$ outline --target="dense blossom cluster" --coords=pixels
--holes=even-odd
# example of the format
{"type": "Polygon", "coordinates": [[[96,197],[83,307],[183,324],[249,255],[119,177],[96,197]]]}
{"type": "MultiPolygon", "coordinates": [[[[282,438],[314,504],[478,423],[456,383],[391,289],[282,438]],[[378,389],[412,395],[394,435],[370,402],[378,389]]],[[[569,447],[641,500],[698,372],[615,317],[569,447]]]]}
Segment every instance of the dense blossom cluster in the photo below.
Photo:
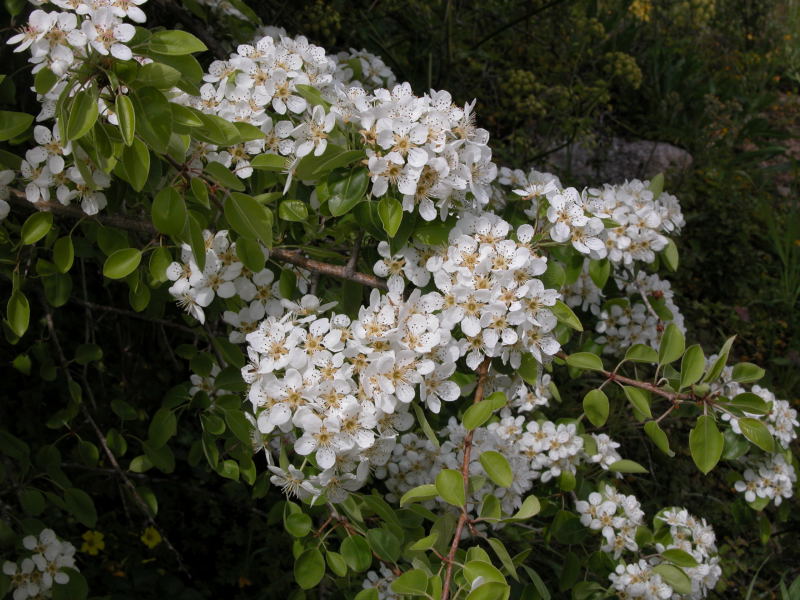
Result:
{"type": "MultiPolygon", "coordinates": [[[[606,469],[621,458],[615,449],[619,446],[604,434],[579,435],[575,423],[557,424],[550,421],[534,421],[503,408],[499,420],[474,430],[469,469],[470,475],[480,475],[484,472],[480,462],[480,455],[488,451],[500,452],[508,460],[514,475],[512,485],[505,489],[487,481],[481,488],[474,490],[467,504],[475,509],[488,494],[498,498],[505,513],[511,514],[518,508],[537,480],[547,482],[565,472],[574,474],[581,463],[595,463],[606,469]],[[587,444],[585,437],[592,441],[587,444]]],[[[467,431],[455,418],[451,418],[446,428],[437,433],[442,442],[438,447],[428,439],[412,433],[402,434],[393,450],[392,460],[376,472],[377,477],[384,478],[390,494],[386,497],[395,502],[407,491],[417,486],[433,482],[441,469],[459,469],[463,458],[463,441],[467,431]]]]}
{"type": "MultiPolygon", "coordinates": [[[[685,598],[702,599],[716,584],[721,574],[713,530],[703,519],[699,520],[681,508],[669,508],[661,511],[656,517],[656,540],[656,550],[660,553],[674,549],[680,550],[688,554],[697,562],[697,566],[683,569],[691,582],[691,593],[683,594],[677,592],[660,576],[657,567],[665,561],[659,556],[652,556],[627,563],[623,561],[609,577],[613,588],[621,597],[648,600],[661,600],[685,598]],[[668,537],[662,530],[668,526],[668,537]]],[[[643,514],[636,499],[632,496],[623,496],[607,485],[602,495],[596,492],[589,496],[589,502],[578,502],[578,510],[583,513],[582,522],[587,523],[590,528],[602,531],[607,540],[619,530],[628,529],[628,534],[614,546],[615,556],[621,556],[623,549],[634,552],[638,550],[636,542],[629,534],[642,524],[643,514]]]]}
{"type": "MultiPolygon", "coordinates": [[[[34,74],[46,68],[55,75],[55,81],[46,93],[36,95],[43,106],[36,121],[46,121],[54,118],[58,99],[66,90],[70,98],[85,88],[76,83],[68,90],[70,76],[85,63],[106,56],[125,61],[135,58],[132,51],[126,44],[132,40],[136,30],[126,19],[139,23],[145,23],[145,14],[140,7],[147,0],[52,0],[51,4],[62,10],[49,12],[39,9],[31,12],[27,25],[6,43],[16,44],[15,52],[30,51],[34,74]]],[[[19,171],[26,184],[25,193],[29,202],[50,201],[54,189],[56,199],[66,206],[76,200],[87,214],[95,214],[106,206],[108,200],[101,190],[110,186],[110,179],[106,173],[88,168],[83,173],[76,164],[69,165],[67,161],[79,160],[74,155],[71,143],[62,141],[58,126],[37,125],[34,130],[34,138],[38,145],[27,151],[19,171]]],[[[110,122],[117,122],[112,109],[97,95],[99,114],[110,122]]]]}
{"type": "Polygon", "coordinates": [[[758,460],[748,461],[748,466],[743,474],[744,479],[736,482],[735,487],[736,491],[743,493],[746,501],[752,503],[760,499],[774,502],[776,506],[780,505],[784,499],[792,497],[794,487],[797,477],[793,466],[787,462],[782,453],[773,455],[767,455],[758,460]]]}
{"type": "Polygon", "coordinates": [[[23,537],[22,544],[31,554],[17,562],[7,561],[3,564],[2,570],[4,574],[10,578],[13,600],[19,600],[51,598],[54,584],[66,584],[69,580],[69,575],[63,569],[76,569],[74,556],[76,549],[71,543],[59,540],[52,529],[44,529],[36,536],[31,535],[23,537]]]}

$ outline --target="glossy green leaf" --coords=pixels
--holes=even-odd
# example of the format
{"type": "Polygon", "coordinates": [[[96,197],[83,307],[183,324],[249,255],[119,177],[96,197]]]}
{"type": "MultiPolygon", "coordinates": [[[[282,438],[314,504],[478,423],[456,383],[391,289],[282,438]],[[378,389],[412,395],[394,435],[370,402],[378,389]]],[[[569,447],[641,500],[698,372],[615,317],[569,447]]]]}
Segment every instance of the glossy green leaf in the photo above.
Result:
{"type": "Polygon", "coordinates": [[[752,363],[746,362],[734,364],[732,374],[732,380],[741,383],[752,383],[761,380],[765,374],[764,369],[752,363]]]}
{"type": "Polygon", "coordinates": [[[745,437],[752,443],[766,452],[774,452],[775,448],[774,440],[765,423],[753,418],[738,418],[738,424],[740,429],[745,437]]]}
{"type": "Polygon", "coordinates": [[[359,167],[332,178],[329,177],[328,184],[331,196],[328,202],[328,207],[332,216],[338,217],[348,213],[355,205],[364,200],[369,180],[367,169],[359,167]]]}
{"type": "Polygon", "coordinates": [[[293,222],[305,222],[308,218],[308,209],[306,204],[299,200],[289,199],[281,202],[278,209],[278,215],[281,220],[293,222]]]}
{"type": "Polygon", "coordinates": [[[186,226],[187,216],[187,209],[184,199],[180,193],[172,187],[166,187],[159,191],[153,200],[151,211],[151,216],[154,226],[161,232],[176,237],[180,236],[186,226]]]}
{"type": "Polygon", "coordinates": [[[448,503],[458,507],[462,506],[466,503],[465,494],[464,481],[461,472],[451,469],[443,469],[437,475],[435,484],[438,494],[448,503]]]}
{"type": "Polygon", "coordinates": [[[681,364],[680,377],[680,389],[683,389],[694,384],[700,380],[705,370],[705,356],[701,347],[697,344],[689,347],[684,354],[681,364]]]}
{"type": "Polygon", "coordinates": [[[367,542],[372,550],[384,561],[395,562],[399,559],[401,548],[401,541],[386,527],[381,527],[367,530],[366,535],[367,542]]]}
{"type": "Polygon", "coordinates": [[[514,478],[513,472],[509,463],[505,456],[495,451],[485,451],[480,454],[479,460],[484,469],[494,483],[501,487],[511,487],[514,478]]]}
{"type": "Polygon", "coordinates": [[[240,192],[245,190],[245,186],[242,180],[221,163],[215,161],[211,161],[205,167],[205,172],[213,179],[221,185],[231,190],[239,191],[240,192]]]}
{"type": "Polygon", "coordinates": [[[53,248],[53,262],[60,273],[67,273],[72,267],[74,260],[74,248],[71,236],[64,236],[55,241],[53,248]]]}
{"type": "Polygon", "coordinates": [[[539,513],[541,509],[541,504],[537,497],[533,495],[529,495],[524,500],[520,508],[512,517],[513,520],[524,520],[532,517],[539,513]]]}
{"type": "Polygon", "coordinates": [[[260,204],[253,197],[243,194],[233,193],[225,200],[224,209],[226,218],[235,231],[245,238],[261,240],[268,248],[272,243],[272,216],[269,210],[260,204]]]}
{"type": "Polygon", "coordinates": [[[398,200],[385,194],[378,203],[378,214],[385,230],[389,237],[394,237],[398,230],[402,221],[403,215],[403,210],[402,206],[398,200]]]}
{"type": "Polygon", "coordinates": [[[567,365],[580,369],[600,371],[604,370],[603,362],[599,356],[590,352],[578,352],[568,356],[566,359],[567,365]]]}
{"type": "Polygon", "coordinates": [[[572,309],[560,300],[556,300],[555,306],[550,307],[551,312],[555,315],[558,321],[577,331],[583,331],[583,327],[579,319],[572,310],[572,309]]]}
{"type": "Polygon", "coordinates": [[[661,428],[657,422],[653,421],[648,421],[644,426],[644,430],[647,435],[662,452],[671,457],[676,454],[670,448],[668,438],[666,434],[661,428]]]}
{"type": "Polygon", "coordinates": [[[28,129],[34,120],[34,116],[25,113],[8,111],[0,111],[0,141],[6,141],[16,137],[28,129]]]}
{"type": "Polygon", "coordinates": [[[37,94],[46,95],[58,81],[59,77],[49,68],[44,68],[39,70],[34,77],[34,88],[37,94]]]}
{"type": "Polygon", "coordinates": [[[130,248],[126,248],[115,251],[106,260],[103,267],[103,275],[110,279],[120,279],[125,277],[132,273],[139,265],[141,261],[141,253],[138,249],[130,248]]]}
{"type": "Polygon", "coordinates": [[[683,355],[685,348],[685,339],[683,334],[676,324],[672,323],[667,325],[662,337],[659,349],[659,364],[663,365],[668,364],[678,359],[683,355]]]}
{"type": "Polygon", "coordinates": [[[606,423],[609,413],[609,403],[607,395],[601,389],[592,389],[584,396],[583,403],[583,409],[588,420],[597,427],[601,427],[606,423]]]}
{"type": "Polygon", "coordinates": [[[53,214],[49,212],[35,212],[27,218],[22,227],[20,235],[23,244],[29,245],[34,244],[44,237],[51,230],[53,222],[53,214]]]}
{"type": "Polygon", "coordinates": [[[283,156],[275,154],[261,154],[254,157],[251,161],[251,166],[255,169],[280,172],[286,168],[287,162],[287,158],[283,156]]]}
{"type": "Polygon", "coordinates": [[[491,416],[494,409],[493,404],[484,400],[475,404],[470,405],[465,412],[462,421],[463,426],[469,431],[474,429],[484,424],[491,416]]]}
{"type": "Polygon", "coordinates": [[[195,36],[187,32],[179,30],[166,30],[154,33],[149,40],[149,48],[154,52],[166,55],[183,55],[207,51],[205,44],[195,36]]]}
{"type": "Polygon", "coordinates": [[[400,502],[401,507],[414,502],[423,502],[435,498],[438,492],[436,486],[433,484],[424,484],[411,489],[402,495],[400,502]]]}
{"type": "Polygon", "coordinates": [[[691,568],[698,566],[697,560],[689,553],[676,548],[671,548],[661,552],[661,556],[666,560],[680,567],[691,568]]]}
{"type": "Polygon", "coordinates": [[[340,550],[349,568],[356,572],[362,572],[368,569],[372,563],[372,556],[369,545],[362,536],[352,535],[343,540],[340,550]]]}
{"type": "Polygon", "coordinates": [[[286,515],[284,518],[284,526],[287,532],[295,538],[301,538],[306,536],[312,530],[312,520],[308,515],[302,512],[296,512],[286,515]]]}
{"type": "Polygon", "coordinates": [[[7,319],[11,329],[17,337],[22,337],[28,328],[30,319],[30,307],[27,298],[24,293],[19,290],[15,290],[11,295],[7,303],[7,319]]]}
{"type": "Polygon", "coordinates": [[[717,379],[726,365],[728,359],[729,353],[736,336],[732,336],[726,340],[713,364],[702,380],[704,382],[710,382],[717,379]]]}
{"type": "Polygon", "coordinates": [[[621,459],[608,466],[608,470],[612,472],[627,473],[648,473],[647,469],[634,461],[626,459],[621,459]]]}
{"type": "Polygon", "coordinates": [[[66,140],[75,140],[79,139],[88,133],[94,125],[98,116],[98,109],[97,98],[93,87],[89,90],[84,90],[77,93],[74,97],[69,110],[66,132],[66,140]]]}
{"type": "Polygon", "coordinates": [[[674,591],[680,594],[692,594],[692,585],[691,580],[680,568],[670,564],[663,563],[653,567],[653,571],[661,576],[665,583],[672,587],[674,591]]]}
{"type": "Polygon", "coordinates": [[[148,441],[154,448],[158,448],[167,443],[167,441],[177,433],[177,420],[173,411],[165,408],[161,408],[155,414],[149,425],[148,434],[148,441]]]}
{"type": "Polygon", "coordinates": [[[346,562],[340,553],[328,550],[325,553],[326,562],[330,570],[338,577],[344,577],[347,575],[348,569],[346,562]]]}
{"type": "Polygon", "coordinates": [[[182,77],[180,71],[168,65],[157,62],[152,62],[141,67],[134,83],[137,86],[151,86],[157,89],[168,90],[172,88],[179,82],[182,77]]]}
{"type": "Polygon", "coordinates": [[[115,103],[115,110],[119,124],[119,128],[123,142],[127,146],[131,146],[134,140],[135,128],[136,120],[135,115],[135,111],[133,103],[129,97],[120,93],[116,98],[115,103]]]}
{"type": "Polygon", "coordinates": [[[643,420],[643,417],[648,418],[652,418],[652,414],[650,406],[650,401],[648,395],[641,389],[630,386],[622,386],[626,397],[633,407],[635,411],[636,415],[639,420],[643,420]]]}
{"type": "Polygon", "coordinates": [[[603,289],[610,275],[611,269],[611,265],[610,261],[606,259],[600,260],[591,260],[589,264],[589,274],[593,282],[598,288],[603,289]]]}
{"type": "Polygon", "coordinates": [[[427,591],[428,577],[426,573],[420,569],[413,569],[402,574],[393,581],[390,585],[392,591],[398,594],[402,594],[414,596],[425,596],[427,591]]]}
{"type": "Polygon", "coordinates": [[[657,364],[659,359],[658,354],[652,347],[642,344],[635,344],[626,351],[625,359],[634,362],[648,363],[657,364]]]}
{"type": "Polygon", "coordinates": [[[722,406],[729,409],[733,409],[752,414],[759,415],[765,415],[769,413],[771,409],[771,403],[767,403],[759,396],[753,393],[746,392],[737,395],[727,403],[721,403],[722,406]]]}
{"type": "Polygon", "coordinates": [[[689,438],[689,442],[690,450],[693,460],[700,471],[707,475],[716,465],[721,457],[724,445],[724,437],[719,431],[713,417],[708,415],[704,415],[699,417],[695,426],[690,433],[689,438]]]}
{"type": "Polygon", "coordinates": [[[134,139],[131,145],[125,147],[122,153],[121,162],[127,176],[127,180],[136,191],[141,191],[146,183],[150,172],[150,154],[146,145],[138,139],[134,139]]]}
{"type": "Polygon", "coordinates": [[[295,562],[294,567],[294,577],[299,586],[303,589],[310,589],[319,584],[325,573],[325,560],[320,551],[316,548],[312,548],[307,550],[300,555],[295,562]]]}

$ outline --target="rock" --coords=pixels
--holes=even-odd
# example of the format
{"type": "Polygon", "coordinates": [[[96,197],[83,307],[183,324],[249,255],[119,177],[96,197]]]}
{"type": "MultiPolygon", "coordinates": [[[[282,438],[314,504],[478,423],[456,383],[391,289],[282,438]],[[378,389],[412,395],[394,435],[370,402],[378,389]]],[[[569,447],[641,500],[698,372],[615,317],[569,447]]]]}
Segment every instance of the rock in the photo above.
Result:
{"type": "Polygon", "coordinates": [[[649,179],[661,172],[687,170],[693,162],[692,156],[687,151],[665,142],[639,140],[629,141],[614,137],[609,139],[600,140],[590,145],[579,142],[550,154],[546,159],[545,169],[558,173],[564,180],[586,185],[597,185],[603,183],[617,184],[634,178],[649,179]]]}

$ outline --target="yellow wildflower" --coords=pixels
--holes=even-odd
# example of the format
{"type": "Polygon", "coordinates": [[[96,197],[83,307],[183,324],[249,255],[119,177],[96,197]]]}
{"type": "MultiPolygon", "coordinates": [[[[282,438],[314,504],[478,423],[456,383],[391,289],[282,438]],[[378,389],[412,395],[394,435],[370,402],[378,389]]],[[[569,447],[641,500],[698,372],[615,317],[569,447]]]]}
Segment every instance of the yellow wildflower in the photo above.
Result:
{"type": "Polygon", "coordinates": [[[81,552],[94,556],[98,555],[105,547],[104,534],[98,531],[89,530],[82,534],[83,543],[81,547],[81,552]]]}
{"type": "Polygon", "coordinates": [[[158,530],[153,527],[147,527],[144,532],[140,539],[148,548],[152,549],[161,544],[162,538],[158,530]]]}

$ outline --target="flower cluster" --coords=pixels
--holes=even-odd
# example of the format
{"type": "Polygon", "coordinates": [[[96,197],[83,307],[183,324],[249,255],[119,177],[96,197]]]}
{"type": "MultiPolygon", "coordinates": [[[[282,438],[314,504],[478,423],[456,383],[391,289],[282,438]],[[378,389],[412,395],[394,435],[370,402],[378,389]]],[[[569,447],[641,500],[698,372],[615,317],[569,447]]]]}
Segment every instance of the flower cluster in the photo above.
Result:
{"type": "MultiPolygon", "coordinates": [[[[581,463],[597,463],[604,469],[621,458],[614,449],[619,446],[604,435],[580,436],[574,423],[558,424],[548,421],[526,420],[524,416],[514,414],[508,409],[502,409],[499,420],[474,430],[469,469],[470,475],[485,474],[479,458],[484,453],[490,451],[501,453],[508,461],[513,473],[513,484],[507,488],[498,487],[488,480],[481,488],[473,490],[467,504],[474,508],[489,494],[500,499],[502,509],[509,514],[519,507],[536,480],[547,482],[566,472],[574,474],[581,463]]],[[[377,477],[384,479],[389,492],[388,499],[395,502],[407,491],[417,486],[433,482],[441,469],[459,469],[463,458],[463,442],[467,431],[454,417],[437,436],[444,441],[438,447],[428,439],[412,433],[402,434],[393,450],[392,460],[376,472],[377,477]]]]}
{"type": "MultiPolygon", "coordinates": [[[[686,332],[683,316],[673,301],[674,294],[668,281],[662,279],[656,274],[647,275],[641,271],[628,282],[617,278],[617,284],[628,297],[606,303],[606,308],[599,311],[596,331],[601,334],[597,339],[598,343],[604,344],[604,353],[618,355],[634,344],[645,344],[657,349],[666,324],[673,323],[682,331],[686,332]]],[[[570,295],[574,303],[576,294],[570,295]]]]}
{"type": "MultiPolygon", "coordinates": [[[[665,561],[658,555],[628,563],[622,561],[609,576],[613,588],[624,598],[640,598],[644,600],[661,600],[687,598],[699,600],[705,597],[715,586],[721,574],[713,530],[703,519],[698,520],[682,508],[671,508],[660,511],[655,520],[656,550],[660,553],[670,550],[677,549],[690,555],[698,565],[683,569],[691,583],[691,593],[677,593],[659,574],[658,567],[665,561]]],[[[585,513],[581,520],[589,520],[593,529],[605,529],[604,520],[613,529],[613,517],[608,516],[611,506],[605,507],[606,502],[600,497],[586,509],[597,514],[597,518],[585,513]]],[[[640,519],[644,515],[638,508],[638,502],[631,496],[621,496],[637,508],[633,509],[640,519]]],[[[637,551],[635,541],[626,548],[637,551]]]]}
{"type": "Polygon", "coordinates": [[[737,492],[744,493],[746,501],[751,503],[761,499],[774,502],[776,506],[780,505],[784,498],[790,498],[793,494],[794,485],[797,479],[794,467],[788,463],[782,454],[767,455],[757,461],[750,461],[750,467],[745,470],[743,475],[744,479],[735,482],[734,486],[737,492]]]}
{"type": "Polygon", "coordinates": [[[25,549],[32,553],[18,562],[5,561],[1,571],[11,579],[12,596],[13,600],[25,600],[29,598],[51,598],[54,584],[66,584],[69,580],[69,576],[63,569],[76,569],[74,556],[76,549],[71,543],[59,540],[52,529],[43,529],[38,536],[29,535],[23,538],[22,542],[25,549]]]}
{"type": "MultiPolygon", "coordinates": [[[[146,0],[54,0],[50,2],[63,10],[49,12],[39,9],[32,11],[27,24],[19,33],[8,40],[7,44],[16,44],[15,52],[30,51],[34,74],[46,68],[55,75],[55,81],[47,92],[36,95],[43,106],[36,121],[44,121],[54,117],[57,102],[64,92],[71,98],[82,89],[77,85],[67,91],[70,76],[85,63],[99,56],[110,56],[126,62],[134,57],[131,49],[125,44],[135,36],[135,27],[124,20],[129,19],[137,23],[145,23],[145,15],[140,7],[146,0]]],[[[69,167],[66,162],[72,154],[71,143],[62,141],[57,125],[50,127],[37,125],[34,130],[34,138],[38,146],[27,151],[19,169],[25,184],[26,197],[31,202],[50,201],[53,186],[57,200],[65,205],[78,200],[85,213],[94,215],[106,206],[108,200],[100,190],[110,186],[110,179],[106,173],[88,168],[84,173],[75,165],[69,167]]],[[[115,119],[113,111],[98,97],[98,106],[102,116],[111,121],[115,119]]]]}
{"type": "Polygon", "coordinates": [[[576,502],[576,509],[581,515],[581,523],[590,529],[600,531],[605,541],[601,549],[617,558],[626,550],[631,551],[638,551],[638,545],[635,539],[637,528],[644,523],[644,514],[635,496],[621,494],[613,486],[606,484],[600,488],[601,492],[591,492],[587,499],[576,502]]]}

